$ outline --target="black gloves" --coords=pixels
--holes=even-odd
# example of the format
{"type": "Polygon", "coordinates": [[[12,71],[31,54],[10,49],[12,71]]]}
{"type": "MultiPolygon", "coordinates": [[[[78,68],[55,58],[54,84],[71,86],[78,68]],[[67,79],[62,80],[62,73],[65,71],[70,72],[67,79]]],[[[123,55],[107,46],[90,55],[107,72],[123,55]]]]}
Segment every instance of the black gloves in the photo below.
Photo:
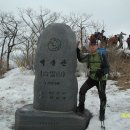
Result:
{"type": "Polygon", "coordinates": [[[102,69],[98,69],[96,72],[95,77],[99,79],[100,80],[104,74],[103,70],[102,69]]]}

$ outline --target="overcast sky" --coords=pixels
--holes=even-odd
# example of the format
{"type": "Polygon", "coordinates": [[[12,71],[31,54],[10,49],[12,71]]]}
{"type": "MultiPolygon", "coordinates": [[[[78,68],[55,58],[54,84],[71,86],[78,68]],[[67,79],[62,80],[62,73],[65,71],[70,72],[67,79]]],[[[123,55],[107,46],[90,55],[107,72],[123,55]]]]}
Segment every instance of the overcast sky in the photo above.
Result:
{"type": "Polygon", "coordinates": [[[106,29],[106,35],[118,34],[119,33],[122,31],[128,35],[130,34],[130,0],[0,0],[0,10],[3,11],[10,11],[17,12],[18,10],[18,8],[32,8],[36,10],[40,9],[40,7],[45,8],[47,8],[53,11],[61,12],[64,14],[69,14],[70,12],[91,14],[93,19],[100,22],[104,22],[106,26],[105,31],[106,29]]]}

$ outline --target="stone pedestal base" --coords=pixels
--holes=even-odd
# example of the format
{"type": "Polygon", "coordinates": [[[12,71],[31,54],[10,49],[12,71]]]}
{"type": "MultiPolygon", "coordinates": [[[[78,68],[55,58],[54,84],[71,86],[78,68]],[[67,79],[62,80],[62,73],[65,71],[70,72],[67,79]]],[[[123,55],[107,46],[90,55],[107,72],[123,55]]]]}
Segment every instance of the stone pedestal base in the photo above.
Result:
{"type": "Polygon", "coordinates": [[[83,115],[78,115],[72,111],[68,112],[64,112],[48,111],[40,111],[33,109],[33,105],[29,104],[31,105],[27,105],[17,110],[15,114],[15,130],[85,130],[87,127],[91,118],[91,114],[87,109],[83,115]]]}

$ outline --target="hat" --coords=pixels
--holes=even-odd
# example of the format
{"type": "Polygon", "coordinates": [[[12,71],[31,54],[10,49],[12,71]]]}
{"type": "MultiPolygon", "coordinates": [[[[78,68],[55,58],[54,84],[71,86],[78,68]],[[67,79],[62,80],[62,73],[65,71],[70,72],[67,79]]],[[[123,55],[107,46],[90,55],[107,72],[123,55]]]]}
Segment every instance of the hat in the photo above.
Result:
{"type": "Polygon", "coordinates": [[[97,45],[97,44],[96,40],[91,40],[90,43],[90,45],[97,45]]]}

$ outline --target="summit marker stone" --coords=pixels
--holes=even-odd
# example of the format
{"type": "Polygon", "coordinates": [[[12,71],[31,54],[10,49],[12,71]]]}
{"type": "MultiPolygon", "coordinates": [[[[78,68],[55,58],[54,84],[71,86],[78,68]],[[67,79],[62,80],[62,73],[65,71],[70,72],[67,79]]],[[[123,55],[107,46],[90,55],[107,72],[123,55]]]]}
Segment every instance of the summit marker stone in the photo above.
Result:
{"type": "Polygon", "coordinates": [[[41,110],[64,111],[71,111],[75,109],[77,104],[77,97],[78,87],[77,80],[75,76],[76,67],[77,63],[76,48],[75,34],[72,31],[69,26],[67,26],[64,24],[53,24],[48,27],[43,32],[40,37],[39,40],[36,57],[35,73],[34,92],[34,108],[37,109],[41,110]]]}

